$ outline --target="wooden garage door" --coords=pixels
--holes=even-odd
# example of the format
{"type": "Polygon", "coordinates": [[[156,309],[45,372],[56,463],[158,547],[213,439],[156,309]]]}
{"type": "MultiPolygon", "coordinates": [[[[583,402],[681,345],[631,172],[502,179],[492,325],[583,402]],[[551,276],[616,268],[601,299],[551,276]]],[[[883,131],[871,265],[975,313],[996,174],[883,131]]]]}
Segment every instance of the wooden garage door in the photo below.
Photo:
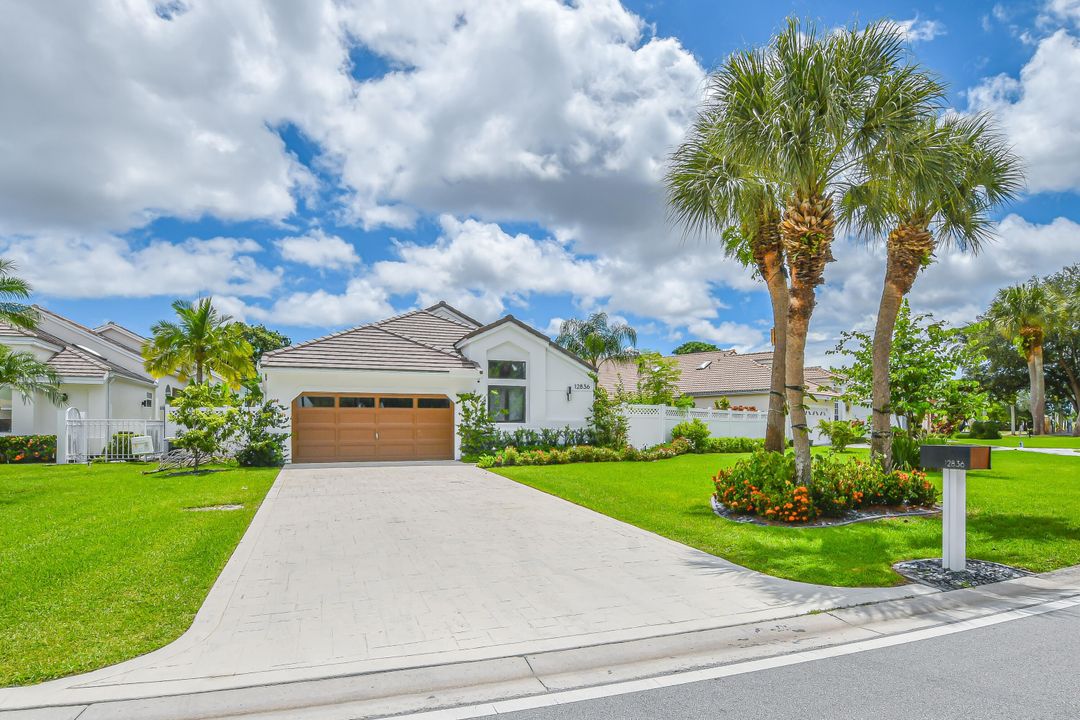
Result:
{"type": "Polygon", "coordinates": [[[303,393],[293,401],[292,438],[293,458],[295,462],[452,459],[454,438],[453,405],[445,396],[419,395],[320,393],[303,393]]]}

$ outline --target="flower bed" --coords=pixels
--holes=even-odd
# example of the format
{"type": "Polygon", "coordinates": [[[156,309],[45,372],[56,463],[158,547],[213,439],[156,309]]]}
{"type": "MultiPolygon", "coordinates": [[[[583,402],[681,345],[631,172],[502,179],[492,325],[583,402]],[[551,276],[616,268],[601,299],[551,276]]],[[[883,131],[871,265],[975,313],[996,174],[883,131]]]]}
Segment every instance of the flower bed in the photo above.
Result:
{"type": "Polygon", "coordinates": [[[56,435],[13,435],[11,436],[0,436],[0,461],[7,463],[26,463],[55,462],[56,456],[56,435]]]}
{"type": "Polygon", "coordinates": [[[819,456],[814,460],[812,482],[808,485],[795,485],[794,455],[757,451],[752,457],[720,471],[713,477],[715,502],[729,513],[757,517],[763,520],[789,524],[813,522],[819,518],[840,518],[869,507],[908,508],[928,508],[937,501],[937,491],[921,471],[895,471],[887,473],[876,463],[829,454],[819,456]]]}

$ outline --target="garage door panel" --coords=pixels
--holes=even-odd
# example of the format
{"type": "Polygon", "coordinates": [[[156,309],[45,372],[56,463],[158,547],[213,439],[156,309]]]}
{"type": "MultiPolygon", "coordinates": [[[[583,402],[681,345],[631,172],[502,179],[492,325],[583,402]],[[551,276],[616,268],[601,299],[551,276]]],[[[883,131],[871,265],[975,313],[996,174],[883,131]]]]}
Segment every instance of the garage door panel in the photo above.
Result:
{"type": "Polygon", "coordinates": [[[294,401],[293,414],[294,457],[299,461],[449,459],[453,457],[454,436],[452,403],[445,397],[398,395],[338,394],[321,392],[311,394],[312,400],[306,394],[294,401]],[[334,406],[327,407],[328,399],[333,399],[334,406]]]}

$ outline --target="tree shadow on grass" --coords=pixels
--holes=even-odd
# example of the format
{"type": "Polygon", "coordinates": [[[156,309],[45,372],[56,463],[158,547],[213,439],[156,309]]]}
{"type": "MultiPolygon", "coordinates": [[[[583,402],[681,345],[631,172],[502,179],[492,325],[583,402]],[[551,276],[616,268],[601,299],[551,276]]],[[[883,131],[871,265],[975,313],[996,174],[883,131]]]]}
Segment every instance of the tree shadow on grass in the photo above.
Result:
{"type": "Polygon", "coordinates": [[[198,470],[190,470],[150,471],[144,473],[143,475],[169,478],[186,477],[199,477],[224,472],[228,469],[222,468],[201,468],[198,470]]]}

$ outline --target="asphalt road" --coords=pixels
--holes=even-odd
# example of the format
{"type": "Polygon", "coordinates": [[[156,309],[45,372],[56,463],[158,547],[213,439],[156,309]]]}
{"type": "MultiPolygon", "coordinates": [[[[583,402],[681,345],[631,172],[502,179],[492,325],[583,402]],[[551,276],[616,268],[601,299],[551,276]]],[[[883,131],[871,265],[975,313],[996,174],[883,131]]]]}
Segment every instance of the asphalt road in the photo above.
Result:
{"type": "Polygon", "coordinates": [[[839,720],[868,718],[874,720],[945,720],[974,719],[1043,720],[1080,718],[1080,608],[1072,608],[978,629],[887,648],[708,681],[497,716],[506,720],[665,720],[734,718],[745,720],[786,718],[839,720]]]}

